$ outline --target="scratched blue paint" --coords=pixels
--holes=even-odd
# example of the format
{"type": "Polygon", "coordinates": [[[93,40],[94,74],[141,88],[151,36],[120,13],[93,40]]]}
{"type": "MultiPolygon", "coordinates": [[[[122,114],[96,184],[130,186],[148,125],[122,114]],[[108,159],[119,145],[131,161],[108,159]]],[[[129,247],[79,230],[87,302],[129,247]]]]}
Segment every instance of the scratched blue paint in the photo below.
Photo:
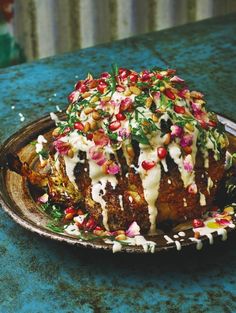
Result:
{"type": "MultiPolygon", "coordinates": [[[[1,210],[0,215],[0,313],[38,313],[47,312],[116,313],[199,312],[236,312],[236,242],[234,238],[220,246],[206,249],[200,252],[186,251],[154,256],[138,256],[114,255],[83,250],[57,243],[30,233],[17,225],[1,210]]],[[[23,65],[8,68],[0,71],[0,109],[1,119],[0,138],[1,142],[18,129],[33,120],[56,109],[56,104],[65,109],[67,96],[76,80],[76,75],[82,79],[88,71],[96,74],[109,69],[112,63],[136,69],[155,66],[164,67],[168,65],[179,70],[180,75],[190,82],[190,87],[194,86],[207,94],[210,108],[224,113],[229,117],[236,119],[235,102],[235,86],[236,50],[235,46],[236,16],[232,15],[223,18],[219,18],[173,29],[149,34],[80,51],[23,65]],[[27,118],[21,123],[18,115],[21,111],[27,118]],[[15,104],[15,110],[10,109],[15,104]]]]}

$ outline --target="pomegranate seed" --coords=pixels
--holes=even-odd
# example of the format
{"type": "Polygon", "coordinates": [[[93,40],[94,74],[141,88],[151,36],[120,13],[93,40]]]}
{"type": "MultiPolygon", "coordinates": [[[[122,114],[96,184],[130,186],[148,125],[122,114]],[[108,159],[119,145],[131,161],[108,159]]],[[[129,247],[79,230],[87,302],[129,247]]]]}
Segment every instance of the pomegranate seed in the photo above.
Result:
{"type": "Polygon", "coordinates": [[[197,194],[197,185],[194,183],[192,183],[192,184],[188,186],[188,193],[191,194],[197,194]]]}
{"type": "Polygon", "coordinates": [[[151,75],[152,74],[147,71],[143,71],[141,78],[142,81],[148,81],[150,79],[151,75]]]}
{"type": "Polygon", "coordinates": [[[93,134],[92,133],[88,133],[87,135],[86,133],[86,136],[88,140],[92,140],[93,138],[93,134]]]}
{"type": "Polygon", "coordinates": [[[87,230],[91,230],[95,229],[97,225],[96,224],[95,220],[91,217],[88,219],[89,220],[85,222],[84,226],[87,230]]]}
{"type": "Polygon", "coordinates": [[[174,99],[176,98],[173,92],[169,89],[165,89],[165,91],[164,92],[167,97],[172,100],[176,100],[174,99]]]}
{"type": "Polygon", "coordinates": [[[124,92],[125,91],[125,87],[119,85],[116,87],[116,91],[120,92],[124,92]]]}
{"type": "Polygon", "coordinates": [[[78,130],[83,131],[84,127],[84,125],[80,122],[75,122],[74,127],[74,128],[78,130]]]}
{"type": "Polygon", "coordinates": [[[207,122],[208,126],[212,127],[216,127],[217,126],[217,122],[212,120],[211,119],[208,123],[207,122]]]}
{"type": "Polygon", "coordinates": [[[152,161],[148,162],[150,161],[143,161],[141,165],[142,165],[142,166],[145,170],[149,170],[153,168],[156,164],[156,162],[152,161]]]}
{"type": "Polygon", "coordinates": [[[172,69],[168,69],[167,72],[167,76],[174,75],[176,72],[176,70],[172,69]]]}
{"type": "Polygon", "coordinates": [[[156,73],[156,75],[157,79],[162,80],[163,78],[163,77],[160,73],[156,73]]]}
{"type": "Polygon", "coordinates": [[[130,98],[126,98],[121,101],[120,109],[121,113],[123,111],[129,110],[131,108],[132,100],[130,98]]]}
{"type": "Polygon", "coordinates": [[[73,103],[78,100],[79,95],[78,91],[73,91],[73,92],[69,94],[68,99],[68,101],[69,103],[73,103]]]}
{"type": "Polygon", "coordinates": [[[119,68],[118,73],[120,77],[120,78],[124,80],[125,79],[130,75],[131,71],[125,68],[119,68]]]}
{"type": "Polygon", "coordinates": [[[121,121],[126,119],[126,116],[121,113],[117,113],[119,114],[116,114],[116,117],[118,121],[121,121]]]}
{"type": "Polygon", "coordinates": [[[174,106],[174,111],[179,114],[184,114],[185,112],[185,108],[181,106],[175,105],[174,106]]]}
{"type": "Polygon", "coordinates": [[[167,156],[167,152],[166,148],[162,147],[159,147],[157,150],[157,154],[159,158],[159,159],[163,159],[167,156]]]}
{"type": "Polygon", "coordinates": [[[112,131],[114,131],[118,129],[119,127],[120,129],[121,123],[119,121],[115,121],[113,122],[109,125],[109,129],[112,131]]]}
{"type": "Polygon", "coordinates": [[[73,214],[77,214],[77,209],[76,211],[73,207],[69,207],[65,209],[64,212],[65,214],[69,214],[69,213],[73,214]]]}
{"type": "Polygon", "coordinates": [[[207,123],[205,121],[201,120],[199,122],[202,128],[207,130],[209,128],[207,123]]]}
{"type": "Polygon", "coordinates": [[[100,93],[104,93],[105,90],[107,86],[107,83],[103,81],[100,81],[97,87],[97,89],[100,93]]]}
{"type": "Polygon", "coordinates": [[[75,89],[79,91],[81,93],[83,93],[87,91],[87,86],[82,82],[80,81],[79,80],[75,86],[75,89]]]}
{"type": "Polygon", "coordinates": [[[96,231],[100,231],[104,229],[103,228],[99,226],[96,226],[95,229],[96,231]]]}
{"type": "Polygon", "coordinates": [[[109,78],[111,75],[107,72],[103,72],[100,77],[104,79],[109,78]]]}
{"type": "Polygon", "coordinates": [[[203,221],[199,219],[194,219],[192,224],[194,228],[204,227],[205,226],[203,221]]]}
{"type": "Polygon", "coordinates": [[[138,74],[133,72],[133,73],[130,74],[129,78],[131,83],[136,83],[138,80],[138,74]]]}
{"type": "Polygon", "coordinates": [[[185,88],[183,89],[179,91],[178,91],[177,95],[181,98],[184,99],[186,97],[187,89],[185,88]]]}

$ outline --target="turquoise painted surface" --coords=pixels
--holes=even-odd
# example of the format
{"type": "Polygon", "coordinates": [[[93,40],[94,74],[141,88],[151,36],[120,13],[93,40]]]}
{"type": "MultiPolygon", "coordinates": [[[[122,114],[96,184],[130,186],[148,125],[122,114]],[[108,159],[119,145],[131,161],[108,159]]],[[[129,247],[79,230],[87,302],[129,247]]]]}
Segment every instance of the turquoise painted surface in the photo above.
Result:
{"type": "MultiPolygon", "coordinates": [[[[217,247],[205,248],[202,252],[192,251],[178,252],[162,255],[137,257],[121,255],[113,255],[77,249],[42,238],[27,231],[18,226],[1,210],[0,217],[0,312],[8,313],[75,312],[113,313],[134,312],[192,312],[236,312],[236,237],[217,247]]],[[[236,77],[235,79],[236,57],[235,35],[236,31],[236,15],[230,15],[225,17],[209,20],[185,26],[141,36],[68,54],[5,69],[0,71],[0,113],[1,119],[0,138],[1,142],[25,124],[53,110],[56,111],[56,104],[65,109],[67,95],[78,78],[83,78],[88,71],[96,74],[109,68],[111,63],[138,69],[154,66],[170,66],[178,69],[180,75],[186,79],[191,87],[195,87],[207,94],[209,107],[230,117],[236,119],[235,102],[236,77]],[[24,123],[20,122],[19,112],[26,117],[24,123]]]]}

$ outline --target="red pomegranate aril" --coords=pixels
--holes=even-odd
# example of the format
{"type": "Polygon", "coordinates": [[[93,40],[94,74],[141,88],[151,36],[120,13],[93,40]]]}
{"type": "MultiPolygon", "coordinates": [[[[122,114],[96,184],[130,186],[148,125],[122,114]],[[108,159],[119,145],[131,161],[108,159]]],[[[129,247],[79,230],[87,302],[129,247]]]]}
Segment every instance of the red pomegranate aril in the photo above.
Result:
{"type": "Polygon", "coordinates": [[[117,113],[119,114],[116,114],[116,119],[119,121],[121,121],[126,119],[126,116],[121,113],[117,113]]]}
{"type": "Polygon", "coordinates": [[[97,87],[97,89],[100,93],[104,93],[104,92],[107,87],[107,83],[103,81],[100,81],[97,87]]]}
{"type": "Polygon", "coordinates": [[[162,80],[163,78],[163,76],[159,73],[156,74],[157,79],[162,80]]]}
{"type": "Polygon", "coordinates": [[[176,70],[174,69],[168,69],[167,72],[167,76],[174,75],[176,72],[176,70]]]}
{"type": "Polygon", "coordinates": [[[216,127],[217,126],[217,122],[212,120],[211,119],[208,123],[207,122],[208,126],[212,127],[216,127]]]}
{"type": "Polygon", "coordinates": [[[88,133],[87,135],[86,133],[86,136],[88,140],[92,140],[93,138],[93,134],[92,133],[88,133]]]}
{"type": "Polygon", "coordinates": [[[121,124],[119,121],[115,121],[113,122],[109,125],[109,129],[112,131],[114,131],[120,128],[121,124]]]}
{"type": "Polygon", "coordinates": [[[194,194],[192,195],[197,194],[198,188],[197,190],[197,185],[194,183],[192,183],[192,184],[188,186],[188,193],[190,194],[194,194]]]}
{"type": "Polygon", "coordinates": [[[91,230],[95,229],[97,225],[95,221],[91,216],[88,220],[88,221],[85,222],[84,226],[87,230],[91,230]]]}
{"type": "Polygon", "coordinates": [[[131,83],[136,83],[138,80],[138,74],[134,73],[131,73],[129,77],[131,83]]]}
{"type": "Polygon", "coordinates": [[[67,98],[69,103],[73,103],[78,100],[79,95],[78,91],[74,91],[69,94],[68,98],[67,98]]]}
{"type": "Polygon", "coordinates": [[[111,75],[107,72],[103,72],[100,77],[104,79],[109,78],[111,75]]]}
{"type": "Polygon", "coordinates": [[[147,71],[144,71],[142,74],[141,79],[143,82],[146,81],[148,81],[150,79],[151,75],[152,74],[147,71]]]}
{"type": "Polygon", "coordinates": [[[152,161],[143,161],[141,165],[142,165],[142,166],[145,170],[149,170],[153,168],[156,164],[156,162],[152,161]]]}
{"type": "Polygon", "coordinates": [[[177,94],[180,98],[184,99],[186,97],[187,89],[181,89],[183,90],[179,90],[177,94]]]}
{"type": "Polygon", "coordinates": [[[81,92],[82,93],[86,92],[87,90],[87,86],[85,84],[80,81],[76,83],[78,84],[75,85],[75,89],[81,92]]]}
{"type": "Polygon", "coordinates": [[[69,213],[73,214],[77,214],[77,209],[76,211],[73,207],[69,207],[65,209],[64,212],[65,214],[69,214],[69,213]]]}
{"type": "Polygon", "coordinates": [[[96,226],[94,230],[98,231],[102,231],[104,229],[102,227],[98,226],[96,226]]]}
{"type": "Polygon", "coordinates": [[[80,122],[75,122],[74,127],[74,128],[78,130],[83,131],[84,127],[84,125],[80,122]]]}
{"type": "Polygon", "coordinates": [[[116,91],[120,92],[124,92],[125,91],[125,87],[117,85],[119,86],[116,87],[116,91]]]}
{"type": "Polygon", "coordinates": [[[207,123],[208,122],[206,122],[202,120],[200,121],[199,122],[202,128],[207,130],[209,127],[207,123]]]}
{"type": "Polygon", "coordinates": [[[131,108],[132,100],[130,98],[126,98],[122,100],[120,105],[120,109],[121,113],[123,111],[129,110],[131,108]]]}
{"type": "Polygon", "coordinates": [[[184,114],[185,112],[185,108],[181,106],[175,105],[174,106],[174,111],[179,114],[184,114]]]}
{"type": "Polygon", "coordinates": [[[165,91],[164,92],[167,97],[172,100],[175,100],[176,97],[173,92],[169,89],[165,89],[165,91]]]}
{"type": "Polygon", "coordinates": [[[205,226],[203,221],[199,219],[194,219],[192,225],[193,225],[193,229],[194,228],[204,227],[205,226]]]}
{"type": "Polygon", "coordinates": [[[123,80],[127,78],[131,72],[130,70],[124,68],[120,68],[118,71],[118,73],[121,79],[123,79],[123,80]]]}
{"type": "Polygon", "coordinates": [[[159,147],[157,150],[157,154],[159,158],[159,159],[163,159],[166,158],[167,154],[167,152],[166,148],[162,147],[159,147]]]}

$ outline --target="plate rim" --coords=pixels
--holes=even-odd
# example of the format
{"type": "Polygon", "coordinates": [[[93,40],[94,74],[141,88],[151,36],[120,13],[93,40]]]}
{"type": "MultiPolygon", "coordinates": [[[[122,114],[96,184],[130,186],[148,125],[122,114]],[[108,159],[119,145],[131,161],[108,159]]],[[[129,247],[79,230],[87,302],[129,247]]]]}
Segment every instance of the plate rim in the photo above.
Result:
{"type": "MultiPolygon", "coordinates": [[[[11,141],[17,138],[21,133],[26,131],[31,128],[36,124],[40,124],[40,127],[33,133],[32,138],[34,138],[43,131],[45,132],[51,129],[56,123],[51,119],[50,114],[47,114],[33,121],[24,126],[7,138],[0,147],[0,187],[5,187],[0,189],[0,204],[3,210],[19,225],[26,229],[43,237],[83,248],[87,248],[106,251],[112,252],[112,245],[95,241],[87,241],[72,237],[68,235],[54,232],[31,221],[27,216],[23,217],[12,209],[9,201],[13,201],[7,191],[7,190],[4,178],[7,172],[6,160],[4,158],[7,152],[9,153],[10,146],[11,141]],[[45,129],[44,123],[46,125],[45,129]],[[3,192],[6,191],[6,194],[3,192]]],[[[141,246],[133,246],[125,245],[120,252],[134,254],[144,254],[145,252],[141,246]]],[[[236,136],[236,123],[233,119],[229,119],[222,114],[217,114],[218,120],[225,125],[229,124],[234,126],[235,135],[230,132],[232,128],[228,128],[228,132],[232,135],[236,136]]],[[[171,250],[177,250],[175,242],[160,246],[156,245],[155,248],[154,254],[171,250]]],[[[196,246],[196,242],[189,242],[185,241],[181,243],[181,247],[184,248],[191,246],[196,246]]],[[[63,112],[57,112],[58,117],[62,118],[65,114],[64,110],[63,112]]],[[[207,238],[201,238],[201,240],[204,244],[208,243],[207,238]]],[[[216,232],[212,233],[214,238],[218,238],[219,236],[216,232]]],[[[26,146],[22,144],[26,141],[20,140],[21,148],[26,146]]],[[[227,228],[227,233],[231,232],[235,229],[227,228]]],[[[29,143],[29,137],[26,142],[29,143]]]]}

